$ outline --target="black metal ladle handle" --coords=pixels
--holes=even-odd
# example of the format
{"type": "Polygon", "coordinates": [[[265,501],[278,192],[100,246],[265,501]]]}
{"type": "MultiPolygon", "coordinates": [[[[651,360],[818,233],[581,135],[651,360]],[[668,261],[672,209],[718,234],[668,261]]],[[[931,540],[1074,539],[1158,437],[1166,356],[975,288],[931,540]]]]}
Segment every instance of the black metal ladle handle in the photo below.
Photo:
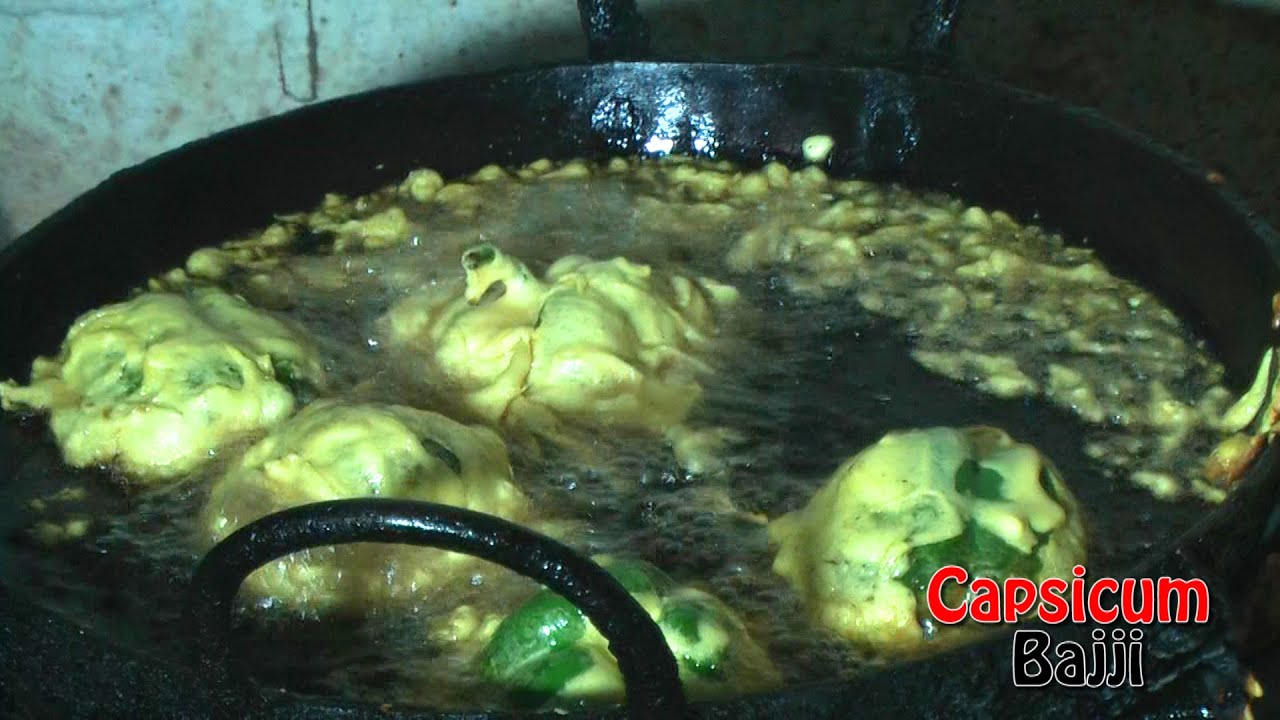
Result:
{"type": "Polygon", "coordinates": [[[233,662],[228,641],[234,599],[243,580],[262,564],[303,549],[356,542],[393,543],[432,547],[470,555],[493,562],[535,580],[566,599],[583,612],[607,640],[625,681],[627,712],[632,718],[683,718],[688,711],[675,660],[660,630],[643,608],[604,568],[559,542],[496,517],[441,504],[392,499],[354,499],[308,504],[272,514],[241,527],[210,550],[197,567],[190,590],[189,606],[196,635],[199,668],[215,688],[216,716],[239,719],[261,714],[265,703],[239,664],[233,662]]]}

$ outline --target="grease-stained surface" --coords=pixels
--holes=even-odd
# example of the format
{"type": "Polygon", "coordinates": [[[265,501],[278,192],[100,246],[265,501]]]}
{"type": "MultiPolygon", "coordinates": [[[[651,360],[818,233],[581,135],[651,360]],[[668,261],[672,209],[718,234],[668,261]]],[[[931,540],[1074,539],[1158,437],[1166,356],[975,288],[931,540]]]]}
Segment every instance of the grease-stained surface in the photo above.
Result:
{"type": "Polygon", "coordinates": [[[344,0],[212,0],[198,3],[133,0],[0,0],[0,168],[0,242],[28,227],[118,170],[210,133],[329,98],[426,77],[489,69],[515,62],[548,62],[576,57],[584,52],[574,3],[564,0],[431,0],[424,2],[357,3],[344,0]]]}
{"type": "MultiPolygon", "coordinates": [[[[0,210],[0,244],[123,167],[212,132],[307,104],[378,86],[455,73],[583,58],[585,47],[571,0],[442,0],[359,3],[342,0],[213,0],[203,3],[168,3],[152,0],[0,0],[0,210]]],[[[1275,0],[1137,2],[1130,1],[995,0],[968,4],[961,19],[959,49],[964,64],[1002,80],[1095,107],[1119,121],[1170,143],[1218,172],[1274,224],[1280,223],[1280,132],[1280,14],[1275,0]]],[[[856,56],[893,54],[904,45],[915,2],[820,0],[784,4],[766,0],[639,0],[640,10],[650,19],[656,55],[679,58],[802,58],[846,63],[856,56]]]]}

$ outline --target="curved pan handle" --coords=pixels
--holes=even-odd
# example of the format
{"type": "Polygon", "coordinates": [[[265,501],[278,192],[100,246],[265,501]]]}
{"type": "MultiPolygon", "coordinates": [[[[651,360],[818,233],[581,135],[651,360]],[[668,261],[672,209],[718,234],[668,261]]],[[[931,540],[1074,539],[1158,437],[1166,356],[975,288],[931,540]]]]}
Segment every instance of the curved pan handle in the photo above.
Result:
{"type": "Polygon", "coordinates": [[[649,34],[647,25],[638,11],[635,0],[578,0],[579,18],[588,42],[588,57],[591,62],[601,62],[642,59],[650,55],[649,34]]]}
{"type": "Polygon", "coordinates": [[[955,33],[960,10],[961,0],[924,0],[912,26],[910,51],[918,60],[926,64],[945,64],[953,58],[955,53],[955,33]]]}
{"type": "Polygon", "coordinates": [[[636,718],[684,718],[686,703],[675,660],[661,632],[639,603],[603,568],[563,544],[499,518],[446,505],[403,500],[357,499],[325,502],[299,506],[261,518],[232,533],[203,557],[191,583],[189,603],[199,653],[198,668],[218,690],[214,694],[219,717],[240,718],[258,715],[264,708],[262,699],[237,663],[232,662],[228,640],[234,599],[243,580],[258,567],[279,557],[309,548],[357,542],[397,543],[438,548],[471,555],[503,566],[538,582],[564,597],[584,613],[607,640],[625,681],[628,716],[636,718]]]}
{"type": "MultiPolygon", "coordinates": [[[[651,55],[649,28],[637,9],[636,0],[578,0],[579,18],[588,42],[588,57],[591,62],[602,62],[645,59],[651,55]]],[[[908,51],[909,58],[926,65],[946,65],[954,56],[956,27],[962,0],[921,0],[921,5],[913,20],[908,51]]]]}

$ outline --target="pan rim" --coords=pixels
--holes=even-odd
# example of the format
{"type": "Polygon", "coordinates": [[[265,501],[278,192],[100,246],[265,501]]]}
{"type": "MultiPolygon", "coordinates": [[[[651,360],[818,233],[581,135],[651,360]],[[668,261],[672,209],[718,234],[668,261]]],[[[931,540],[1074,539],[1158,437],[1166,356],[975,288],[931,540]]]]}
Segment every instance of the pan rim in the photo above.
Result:
{"type": "MultiPolygon", "coordinates": [[[[549,64],[531,67],[473,73],[395,84],[310,104],[271,117],[236,126],[187,142],[111,175],[17,237],[0,250],[0,276],[6,275],[20,258],[44,238],[57,233],[59,226],[108,192],[123,178],[151,172],[180,160],[191,148],[231,143],[240,135],[265,127],[325,113],[344,105],[371,102],[407,93],[430,93],[457,83],[508,82],[555,73],[582,76],[628,69],[646,72],[685,72],[825,73],[835,77],[847,75],[891,75],[957,87],[978,88],[1009,102],[1034,104],[1070,122],[1081,124],[1138,147],[1186,175],[1199,191],[1211,195],[1242,220],[1267,251],[1272,261],[1280,268],[1280,233],[1246,203],[1241,195],[1229,185],[1210,183],[1208,167],[1158,140],[1116,122],[1098,110],[1060,101],[1050,96],[954,70],[925,69],[889,64],[869,66],[837,66],[813,63],[773,63],[620,61],[604,63],[549,64]]],[[[1151,562],[1183,552],[1229,520],[1235,505],[1239,505],[1246,490],[1257,491],[1270,479],[1261,472],[1280,458],[1280,450],[1269,446],[1223,501],[1181,534],[1168,547],[1162,548],[1151,562]]],[[[791,685],[775,694],[786,694],[802,688],[837,685],[842,681],[834,679],[791,685]]],[[[973,645],[982,648],[1005,640],[1011,628],[973,645]]],[[[954,657],[964,652],[962,648],[943,651],[936,658],[954,657]]],[[[881,675],[901,665],[895,662],[868,675],[881,675]]],[[[42,612],[74,620],[52,610],[39,607],[42,612]]]]}

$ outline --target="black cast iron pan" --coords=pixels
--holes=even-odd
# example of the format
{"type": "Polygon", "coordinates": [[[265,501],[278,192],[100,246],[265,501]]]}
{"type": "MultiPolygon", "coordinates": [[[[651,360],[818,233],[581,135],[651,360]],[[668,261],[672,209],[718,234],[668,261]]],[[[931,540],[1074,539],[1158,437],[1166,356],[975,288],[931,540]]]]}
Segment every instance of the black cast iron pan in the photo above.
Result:
{"type": "MultiPolygon", "coordinates": [[[[799,163],[801,140],[819,130],[837,140],[829,171],[941,190],[1050,225],[1074,240],[1086,239],[1110,263],[1162,295],[1207,337],[1235,385],[1242,387],[1271,338],[1270,298],[1280,284],[1280,239],[1193,163],[1082,110],[949,71],[943,66],[954,30],[955,2],[928,1],[909,60],[889,69],[632,61],[647,45],[633,2],[579,1],[595,64],[487,74],[386,89],[325,103],[212,136],[120,173],[54,215],[0,253],[0,376],[24,377],[33,355],[54,351],[68,323],[83,310],[118,299],[147,277],[181,262],[190,251],[267,223],[274,213],[309,207],[326,191],[369,192],[424,164],[454,176],[488,163],[516,164],[544,157],[635,155],[666,146],[756,165],[770,159],[799,163]]],[[[433,544],[485,557],[535,577],[580,604],[612,639],[629,684],[629,712],[656,717],[679,715],[685,708],[671,658],[652,623],[600,569],[569,549],[494,519],[426,504],[350,501],[292,510],[244,529],[207,555],[191,587],[195,655],[190,663],[164,662],[118,645],[18,592],[24,581],[5,569],[0,577],[0,712],[17,717],[441,717],[430,712],[260,694],[244,676],[222,642],[230,596],[248,571],[273,557],[302,547],[360,540],[433,544]]],[[[1277,525],[1278,454],[1269,448],[1222,506],[1175,539],[1157,544],[1132,574],[1205,577],[1215,600],[1208,626],[1147,627],[1146,687],[1084,691],[1016,689],[1010,682],[1008,638],[837,682],[821,680],[764,696],[687,708],[701,717],[811,717],[1174,716],[1239,712],[1241,665],[1229,647],[1230,614],[1277,525]]],[[[0,483],[32,471],[42,432],[7,415],[0,426],[0,483]]],[[[1056,639],[1086,638],[1088,627],[1054,630],[1056,639]]],[[[17,511],[7,502],[0,520],[17,511]]]]}

